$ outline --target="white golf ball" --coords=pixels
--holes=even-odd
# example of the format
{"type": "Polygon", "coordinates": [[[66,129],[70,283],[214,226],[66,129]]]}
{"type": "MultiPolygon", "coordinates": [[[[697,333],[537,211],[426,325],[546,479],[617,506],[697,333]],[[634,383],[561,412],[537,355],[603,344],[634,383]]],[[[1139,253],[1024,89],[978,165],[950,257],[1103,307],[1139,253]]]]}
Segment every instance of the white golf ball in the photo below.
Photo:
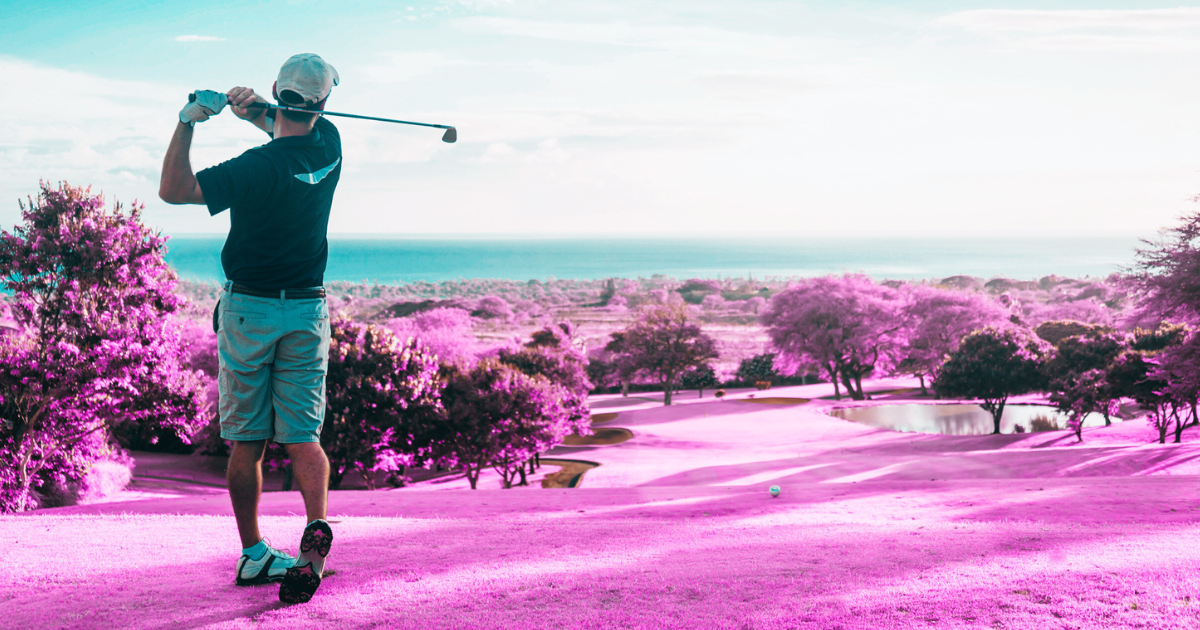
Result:
{"type": "Polygon", "coordinates": [[[779,486],[771,486],[769,490],[772,497],[778,497],[781,491],[779,486]]]}

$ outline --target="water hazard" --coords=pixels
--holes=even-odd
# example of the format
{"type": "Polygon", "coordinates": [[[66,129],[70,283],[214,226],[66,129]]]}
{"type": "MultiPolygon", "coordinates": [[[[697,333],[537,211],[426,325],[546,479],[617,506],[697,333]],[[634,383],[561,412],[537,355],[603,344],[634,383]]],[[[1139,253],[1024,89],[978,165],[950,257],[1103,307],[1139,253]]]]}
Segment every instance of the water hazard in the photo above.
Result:
{"type": "MultiPolygon", "coordinates": [[[[896,431],[964,435],[990,434],[994,428],[991,414],[974,404],[902,404],[838,409],[830,410],[830,415],[867,425],[896,431]]],[[[1001,433],[1014,433],[1016,425],[1021,425],[1026,431],[1059,429],[1067,427],[1067,417],[1052,407],[1041,405],[1006,405],[1001,421],[1001,433]]],[[[1089,414],[1085,420],[1085,426],[1104,426],[1104,418],[1099,414],[1089,414]]]]}

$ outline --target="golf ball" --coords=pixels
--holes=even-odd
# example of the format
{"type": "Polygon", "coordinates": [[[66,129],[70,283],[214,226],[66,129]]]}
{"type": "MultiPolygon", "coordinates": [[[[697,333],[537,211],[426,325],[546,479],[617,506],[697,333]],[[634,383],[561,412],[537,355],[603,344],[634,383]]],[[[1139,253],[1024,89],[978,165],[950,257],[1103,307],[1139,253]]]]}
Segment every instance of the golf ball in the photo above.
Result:
{"type": "Polygon", "coordinates": [[[769,490],[772,497],[778,497],[781,491],[779,486],[771,486],[769,490]]]}

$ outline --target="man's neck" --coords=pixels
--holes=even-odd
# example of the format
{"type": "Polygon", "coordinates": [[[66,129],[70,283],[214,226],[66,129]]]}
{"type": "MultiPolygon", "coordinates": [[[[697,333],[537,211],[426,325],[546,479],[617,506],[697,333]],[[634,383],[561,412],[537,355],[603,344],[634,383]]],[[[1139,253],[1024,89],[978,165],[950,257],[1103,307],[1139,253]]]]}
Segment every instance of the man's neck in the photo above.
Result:
{"type": "Polygon", "coordinates": [[[293,136],[303,136],[309,134],[312,130],[315,119],[313,124],[305,123],[301,123],[290,120],[280,114],[275,120],[273,137],[276,139],[293,136]]]}

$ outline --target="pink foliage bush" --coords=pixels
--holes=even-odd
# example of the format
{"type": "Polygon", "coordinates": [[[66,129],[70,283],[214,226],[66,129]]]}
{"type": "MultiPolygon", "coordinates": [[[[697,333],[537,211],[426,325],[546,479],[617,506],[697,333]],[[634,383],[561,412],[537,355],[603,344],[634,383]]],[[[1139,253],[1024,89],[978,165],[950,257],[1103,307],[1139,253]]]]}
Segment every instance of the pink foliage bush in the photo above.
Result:
{"type": "Polygon", "coordinates": [[[111,496],[125,489],[132,480],[135,463],[132,457],[125,453],[114,453],[108,457],[97,460],[92,465],[83,479],[78,494],[78,499],[84,502],[111,496]]]}
{"type": "Polygon", "coordinates": [[[112,452],[113,431],[148,438],[166,431],[185,441],[204,421],[201,376],[185,365],[178,328],[166,319],[181,303],[174,293],[175,275],[162,258],[165,239],[141,225],[139,205],[126,214],[119,205],[107,209],[101,196],[63,184],[57,190],[43,183],[37,200],[22,206],[23,224],[0,234],[0,265],[4,288],[12,293],[13,312],[22,332],[0,336],[0,481],[0,511],[20,511],[38,505],[42,489],[81,483],[95,461],[112,452]]]}
{"type": "Polygon", "coordinates": [[[501,297],[494,295],[488,295],[479,300],[471,314],[472,316],[484,319],[494,319],[506,322],[513,318],[513,313],[512,309],[508,301],[501,297]]]}
{"type": "Polygon", "coordinates": [[[474,321],[466,311],[454,308],[441,308],[403,318],[395,318],[387,321],[386,325],[399,339],[416,338],[423,348],[444,363],[464,362],[472,363],[483,349],[473,335],[474,321]]]}

